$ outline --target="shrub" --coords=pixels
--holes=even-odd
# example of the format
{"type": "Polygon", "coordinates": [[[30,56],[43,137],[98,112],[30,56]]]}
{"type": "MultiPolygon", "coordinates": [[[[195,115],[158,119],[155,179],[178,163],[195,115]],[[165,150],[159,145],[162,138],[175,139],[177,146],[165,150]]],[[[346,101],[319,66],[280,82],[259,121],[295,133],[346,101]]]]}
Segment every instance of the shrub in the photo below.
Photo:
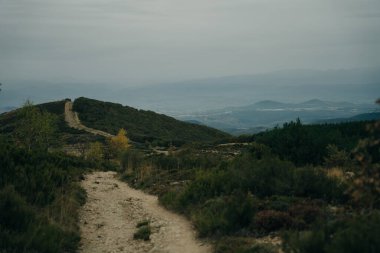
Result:
{"type": "Polygon", "coordinates": [[[230,194],[234,188],[237,188],[237,185],[233,186],[238,177],[231,175],[233,174],[228,171],[216,169],[215,170],[205,171],[200,171],[198,172],[194,181],[190,183],[178,197],[178,203],[181,208],[184,209],[190,205],[199,204],[204,202],[209,199],[214,198],[226,194],[230,194]]]}
{"type": "Polygon", "coordinates": [[[269,210],[284,211],[284,212],[288,211],[289,207],[300,200],[299,198],[286,196],[285,196],[274,195],[262,201],[261,202],[260,210],[269,210]]]}
{"type": "Polygon", "coordinates": [[[310,202],[301,203],[293,205],[289,208],[289,212],[292,217],[296,219],[299,219],[305,221],[305,223],[312,223],[318,219],[322,214],[322,210],[320,206],[310,201],[310,202]]]}
{"type": "Polygon", "coordinates": [[[255,212],[255,203],[253,196],[250,194],[235,193],[234,195],[212,199],[207,201],[202,207],[192,213],[192,219],[201,236],[226,234],[234,232],[244,227],[248,227],[251,222],[255,212]]]}
{"type": "Polygon", "coordinates": [[[361,216],[354,216],[349,219],[337,221],[321,226],[317,227],[310,231],[285,233],[283,237],[284,241],[284,248],[285,252],[290,253],[294,252],[305,253],[369,253],[380,252],[380,241],[377,239],[380,238],[380,212],[377,211],[369,215],[361,216]]]}
{"type": "Polygon", "coordinates": [[[254,225],[253,229],[264,232],[270,232],[284,228],[286,228],[290,226],[292,222],[292,220],[288,213],[279,211],[269,210],[265,210],[257,213],[254,219],[254,225]]]}
{"type": "Polygon", "coordinates": [[[159,200],[160,204],[161,204],[167,208],[173,210],[180,210],[178,203],[178,192],[176,191],[169,191],[159,196],[159,200]]]}
{"type": "Polygon", "coordinates": [[[29,151],[17,147],[10,142],[0,137],[0,162],[1,166],[0,177],[0,252],[75,252],[78,246],[80,238],[77,224],[78,210],[79,206],[85,202],[85,193],[74,181],[80,177],[87,163],[80,159],[66,156],[61,154],[33,150],[29,151]]]}
{"type": "Polygon", "coordinates": [[[2,229],[17,231],[21,232],[27,230],[29,226],[29,224],[35,220],[35,214],[31,208],[27,204],[23,198],[15,191],[13,187],[9,186],[4,188],[4,189],[0,191],[0,225],[2,229]]]}
{"type": "Polygon", "coordinates": [[[11,187],[7,187],[0,191],[0,250],[7,252],[39,252],[43,253],[66,252],[75,252],[80,239],[78,233],[67,231],[65,231],[57,225],[49,224],[47,219],[38,215],[32,206],[28,205],[24,199],[11,187]]]}
{"type": "Polygon", "coordinates": [[[250,240],[246,238],[232,237],[224,237],[217,241],[215,248],[215,253],[273,253],[278,252],[278,250],[275,246],[268,244],[258,243],[254,243],[250,240]]]}
{"type": "Polygon", "coordinates": [[[319,169],[310,167],[304,168],[299,168],[295,170],[294,175],[294,184],[293,191],[296,196],[312,198],[317,199],[322,199],[328,201],[332,201],[340,203],[347,201],[348,198],[345,192],[347,189],[347,185],[339,180],[335,178],[329,178],[324,171],[319,169]]]}
{"type": "Polygon", "coordinates": [[[139,227],[138,228],[138,229],[134,234],[133,238],[136,239],[138,239],[146,241],[150,240],[151,230],[149,223],[148,225],[143,225],[139,227]]]}
{"type": "Polygon", "coordinates": [[[278,249],[274,246],[270,244],[255,244],[247,249],[238,251],[238,253],[277,253],[278,251],[278,249]]]}

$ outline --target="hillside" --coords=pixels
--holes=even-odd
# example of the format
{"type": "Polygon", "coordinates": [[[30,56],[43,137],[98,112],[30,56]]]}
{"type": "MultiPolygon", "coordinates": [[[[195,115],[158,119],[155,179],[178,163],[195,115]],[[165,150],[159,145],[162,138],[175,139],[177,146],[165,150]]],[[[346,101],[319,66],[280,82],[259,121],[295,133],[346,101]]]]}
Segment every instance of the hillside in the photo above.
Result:
{"type": "MultiPolygon", "coordinates": [[[[12,132],[18,120],[18,114],[17,116],[18,109],[14,109],[13,111],[7,112],[0,114],[0,133],[7,133],[12,132]]],[[[50,113],[57,115],[59,118],[61,115],[63,120],[64,107],[65,103],[64,99],[60,101],[57,101],[40,104],[36,105],[40,110],[44,110],[50,113]]],[[[62,123],[58,125],[62,126],[62,123]]]]}
{"type": "MultiPolygon", "coordinates": [[[[229,137],[229,135],[221,131],[208,127],[193,123],[183,122],[162,114],[160,114],[150,111],[138,110],[134,108],[109,102],[103,102],[86,98],[80,98],[74,101],[74,111],[79,112],[79,117],[84,125],[107,132],[115,134],[121,127],[127,130],[129,138],[134,141],[143,143],[148,142],[161,145],[181,145],[187,142],[213,142],[229,137]]],[[[35,105],[40,109],[57,115],[58,121],[58,128],[59,134],[63,137],[64,143],[69,144],[76,143],[82,141],[89,141],[102,140],[102,137],[89,134],[84,131],[73,129],[67,126],[64,117],[65,100],[62,100],[35,105]]],[[[10,133],[14,130],[18,120],[17,110],[6,113],[0,114],[0,133],[10,133]]]]}
{"type": "Polygon", "coordinates": [[[187,142],[211,142],[220,140],[230,135],[218,130],[204,126],[180,121],[165,115],[156,113],[151,111],[138,110],[128,106],[123,106],[120,104],[99,101],[82,97],[75,100],[73,110],[79,113],[79,117],[82,123],[86,126],[114,134],[121,128],[125,128],[130,139],[137,142],[156,142],[156,144],[167,145],[171,143],[174,145],[181,145],[187,142]]]}
{"type": "MultiPolygon", "coordinates": [[[[64,146],[66,151],[72,150],[73,145],[79,145],[82,143],[88,143],[97,141],[104,142],[105,139],[101,136],[90,134],[85,131],[72,128],[69,127],[65,121],[64,112],[65,100],[61,100],[35,105],[42,111],[46,111],[56,116],[56,130],[54,140],[56,148],[61,148],[62,144],[64,146]]],[[[6,113],[0,114],[0,134],[9,135],[13,135],[17,127],[20,126],[19,122],[20,118],[18,112],[20,111],[17,109],[6,113]]]]}

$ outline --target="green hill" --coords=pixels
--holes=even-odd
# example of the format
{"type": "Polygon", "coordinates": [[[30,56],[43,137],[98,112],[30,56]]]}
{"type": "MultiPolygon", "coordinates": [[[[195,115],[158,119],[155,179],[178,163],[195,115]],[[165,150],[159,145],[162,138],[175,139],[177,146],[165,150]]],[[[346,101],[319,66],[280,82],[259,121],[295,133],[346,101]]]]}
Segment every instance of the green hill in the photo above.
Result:
{"type": "MultiPolygon", "coordinates": [[[[57,148],[61,145],[68,145],[80,143],[85,143],[97,141],[104,142],[104,137],[91,134],[84,131],[71,128],[67,125],[65,121],[64,110],[66,100],[61,100],[35,105],[42,111],[46,111],[53,114],[57,116],[56,128],[57,126],[56,136],[57,148]]],[[[0,114],[0,134],[10,135],[14,134],[15,129],[19,123],[20,117],[18,113],[19,109],[6,113],[0,114]]]]}
{"type": "Polygon", "coordinates": [[[187,142],[214,142],[230,136],[227,133],[208,127],[180,121],[168,116],[150,111],[139,110],[134,108],[115,103],[105,102],[95,100],[81,97],[74,101],[74,111],[78,112],[81,122],[86,126],[108,132],[114,134],[121,128],[126,129],[130,139],[137,142],[154,142],[154,144],[167,145],[171,143],[174,145],[181,145],[187,142]]]}
{"type": "MultiPolygon", "coordinates": [[[[65,100],[59,100],[61,101],[57,101],[40,104],[36,105],[40,110],[43,110],[53,114],[56,114],[59,118],[59,124],[60,128],[64,127],[64,112],[65,100]]],[[[19,109],[17,109],[12,111],[0,114],[0,133],[9,133],[13,131],[18,120],[18,115],[17,113],[19,109]]]]}

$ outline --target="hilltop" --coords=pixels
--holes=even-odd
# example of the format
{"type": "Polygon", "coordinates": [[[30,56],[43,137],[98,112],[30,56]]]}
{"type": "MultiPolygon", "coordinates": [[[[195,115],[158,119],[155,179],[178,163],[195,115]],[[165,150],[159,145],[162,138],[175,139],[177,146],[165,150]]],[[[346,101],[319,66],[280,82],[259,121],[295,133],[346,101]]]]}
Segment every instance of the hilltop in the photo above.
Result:
{"type": "MultiPolygon", "coordinates": [[[[105,102],[82,97],[75,100],[73,104],[73,110],[79,113],[79,117],[81,121],[85,126],[107,132],[115,135],[119,129],[123,128],[127,130],[128,136],[132,141],[143,143],[151,143],[154,145],[181,145],[192,142],[214,142],[230,137],[227,133],[205,126],[181,121],[168,116],[150,111],[139,110],[131,107],[109,102],[105,102]]],[[[65,143],[75,143],[79,140],[85,140],[89,141],[100,140],[104,137],[92,135],[84,131],[71,128],[66,124],[64,115],[66,99],[37,105],[36,106],[41,109],[57,115],[58,119],[58,123],[59,133],[65,136],[65,143]]],[[[18,120],[16,110],[0,115],[0,133],[12,133],[18,120]]]]}
{"type": "Polygon", "coordinates": [[[86,126],[113,134],[116,134],[119,129],[123,128],[127,130],[128,136],[131,140],[138,142],[153,142],[162,145],[168,145],[171,143],[174,145],[181,145],[187,142],[214,142],[229,137],[229,135],[221,131],[208,127],[196,124],[181,121],[165,115],[156,113],[152,111],[139,110],[128,106],[124,106],[120,104],[108,102],[104,102],[92,99],[82,97],[75,100],[73,108],[79,115],[81,122],[86,126]]]}

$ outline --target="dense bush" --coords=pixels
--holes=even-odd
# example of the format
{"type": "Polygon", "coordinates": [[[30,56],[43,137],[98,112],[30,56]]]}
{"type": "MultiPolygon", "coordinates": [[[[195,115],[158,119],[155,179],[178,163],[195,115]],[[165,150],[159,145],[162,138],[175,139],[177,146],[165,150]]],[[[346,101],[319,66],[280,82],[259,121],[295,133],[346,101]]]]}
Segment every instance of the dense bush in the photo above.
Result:
{"type": "Polygon", "coordinates": [[[192,212],[192,219],[196,227],[199,232],[200,236],[228,234],[249,226],[255,213],[256,208],[253,196],[249,194],[235,193],[233,195],[211,199],[206,202],[198,209],[192,212]]]}
{"type": "Polygon", "coordinates": [[[78,232],[66,230],[56,224],[50,223],[46,217],[37,213],[34,207],[29,204],[11,187],[7,187],[0,191],[0,249],[6,252],[44,252],[51,253],[67,251],[68,252],[75,252],[80,239],[78,232]]]}
{"type": "Polygon", "coordinates": [[[348,185],[340,180],[336,178],[332,178],[327,176],[326,171],[318,168],[308,167],[304,168],[298,168],[294,170],[294,183],[292,187],[292,191],[295,196],[305,197],[319,199],[323,199],[327,201],[332,201],[341,203],[346,201],[348,197],[345,193],[347,189],[348,185]]]}
{"type": "Polygon", "coordinates": [[[317,165],[323,164],[325,158],[328,154],[326,147],[330,144],[333,144],[340,149],[349,152],[356,146],[359,139],[366,137],[368,133],[366,130],[366,126],[369,122],[354,122],[335,124],[303,125],[299,120],[295,122],[285,123],[282,128],[277,128],[248,137],[244,137],[239,141],[256,141],[270,147],[272,151],[283,159],[291,161],[298,166],[302,166],[310,164],[317,165]]]}
{"type": "Polygon", "coordinates": [[[62,154],[56,154],[32,150],[28,151],[15,146],[4,138],[0,138],[0,162],[1,166],[0,177],[0,251],[11,252],[75,252],[79,242],[79,233],[77,225],[78,209],[80,205],[84,203],[85,195],[83,191],[75,182],[84,171],[85,166],[90,165],[78,158],[68,157],[62,154]]]}
{"type": "Polygon", "coordinates": [[[380,238],[380,213],[377,211],[369,215],[361,216],[355,216],[325,224],[319,226],[310,231],[292,232],[285,234],[284,239],[285,244],[284,245],[285,252],[290,253],[296,252],[303,253],[371,253],[380,252],[380,241],[377,239],[380,238]]]}
{"type": "Polygon", "coordinates": [[[279,252],[279,247],[271,244],[265,243],[258,243],[250,241],[248,238],[237,237],[224,237],[222,238],[216,242],[215,253],[274,253],[279,252]]]}
{"type": "Polygon", "coordinates": [[[193,180],[184,186],[167,192],[159,197],[160,201],[164,206],[191,216],[201,236],[222,235],[233,233],[243,229],[248,229],[256,233],[267,233],[287,228],[302,229],[308,228],[311,224],[322,217],[324,203],[344,203],[347,199],[345,192],[347,186],[342,182],[327,176],[326,172],[321,169],[311,167],[297,168],[290,162],[284,161],[266,151],[260,153],[256,147],[228,162],[220,163],[216,168],[198,170],[193,180]],[[245,210],[248,205],[250,211],[248,216],[243,215],[239,210],[245,210]],[[245,218],[235,218],[232,213],[245,218]],[[238,196],[252,196],[243,198],[238,196]],[[238,191],[241,195],[236,195],[238,191]]]}
{"type": "Polygon", "coordinates": [[[275,231],[284,228],[288,228],[292,224],[292,220],[289,214],[285,212],[280,211],[268,210],[263,210],[265,211],[261,211],[256,214],[254,222],[253,229],[260,231],[269,232],[275,231]]]}

